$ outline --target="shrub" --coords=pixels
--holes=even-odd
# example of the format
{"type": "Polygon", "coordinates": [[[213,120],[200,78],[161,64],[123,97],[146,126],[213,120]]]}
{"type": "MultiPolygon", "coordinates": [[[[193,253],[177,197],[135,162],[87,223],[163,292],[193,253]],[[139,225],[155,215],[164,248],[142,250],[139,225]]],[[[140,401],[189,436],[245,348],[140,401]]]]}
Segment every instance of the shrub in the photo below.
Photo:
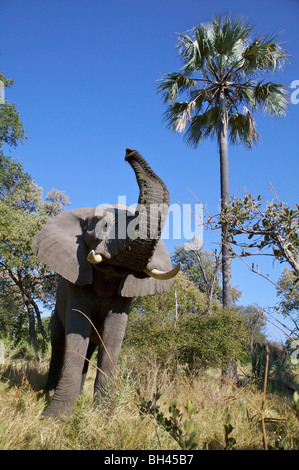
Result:
{"type": "Polygon", "coordinates": [[[245,325],[244,316],[233,311],[223,313],[215,312],[209,315],[189,314],[179,318],[175,327],[174,320],[166,313],[159,311],[150,311],[141,315],[135,315],[130,319],[126,335],[125,343],[132,348],[151,358],[156,357],[161,364],[168,363],[170,357],[175,358],[176,365],[180,364],[192,370],[204,367],[222,367],[229,359],[233,351],[237,360],[243,361],[247,358],[247,346],[249,342],[248,332],[245,325]]]}

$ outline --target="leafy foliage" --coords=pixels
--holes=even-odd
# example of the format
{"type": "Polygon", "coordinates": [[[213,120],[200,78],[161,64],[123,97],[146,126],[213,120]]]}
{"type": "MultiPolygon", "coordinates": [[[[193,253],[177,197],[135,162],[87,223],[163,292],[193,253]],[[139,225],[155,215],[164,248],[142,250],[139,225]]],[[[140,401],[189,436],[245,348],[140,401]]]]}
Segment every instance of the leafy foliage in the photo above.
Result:
{"type": "Polygon", "coordinates": [[[230,228],[230,232],[233,238],[232,243],[237,245],[235,237],[239,235],[247,235],[249,243],[238,244],[242,247],[242,256],[248,256],[252,253],[251,249],[256,249],[260,250],[270,248],[273,255],[280,263],[284,262],[288,262],[298,277],[299,275],[299,264],[298,260],[299,250],[299,204],[293,209],[285,203],[278,200],[271,201],[267,201],[264,207],[262,205],[262,198],[259,194],[255,199],[251,193],[247,193],[243,198],[237,198],[233,196],[220,216],[222,220],[229,224],[230,228]]]}
{"type": "Polygon", "coordinates": [[[207,297],[211,294],[214,299],[221,301],[222,293],[219,281],[219,269],[220,267],[215,253],[215,256],[207,250],[201,249],[197,250],[185,249],[184,246],[176,246],[172,258],[174,264],[181,263],[181,270],[192,283],[198,288],[200,292],[205,293],[207,297]]]}
{"type": "Polygon", "coordinates": [[[181,327],[181,333],[184,341],[180,349],[180,360],[188,364],[191,369],[195,370],[201,367],[222,367],[231,359],[231,351],[233,351],[237,360],[243,361],[247,359],[247,346],[249,342],[248,332],[246,328],[244,316],[238,313],[235,310],[227,311],[222,310],[209,315],[188,317],[181,327]]]}
{"type": "MultiPolygon", "coordinates": [[[[31,243],[34,236],[51,217],[58,214],[68,203],[68,199],[64,193],[53,189],[48,193],[43,201],[42,190],[34,181],[19,162],[5,155],[2,149],[0,155],[0,232],[1,236],[0,247],[0,302],[3,308],[1,315],[1,322],[6,331],[11,328],[10,333],[14,335],[14,329],[9,317],[13,318],[18,317],[18,321],[13,325],[18,324],[18,337],[21,332],[21,325],[24,321],[24,306],[27,310],[30,338],[31,343],[37,350],[37,337],[35,327],[35,322],[37,318],[41,334],[45,337],[45,331],[41,319],[39,303],[47,305],[53,301],[54,289],[57,279],[57,275],[49,270],[35,258],[31,250],[31,243]],[[7,303],[5,298],[9,291],[11,298],[11,307],[7,303]]],[[[10,147],[15,147],[26,139],[27,135],[16,106],[7,101],[0,105],[0,148],[5,144],[10,147]]],[[[12,79],[8,79],[0,72],[0,79],[6,89],[10,87],[15,83],[12,79]]]]}
{"type": "Polygon", "coordinates": [[[183,317],[189,314],[197,314],[202,311],[206,311],[206,303],[205,298],[192,283],[187,281],[184,276],[180,273],[175,280],[174,284],[169,292],[152,296],[134,298],[129,318],[128,326],[126,334],[125,342],[141,351],[145,352],[150,350],[160,358],[162,362],[166,361],[170,354],[175,354],[180,343],[178,331],[178,327],[183,317]],[[176,297],[177,299],[177,312],[178,318],[176,318],[176,297]]]}
{"type": "MultiPolygon", "coordinates": [[[[8,291],[18,303],[22,302],[28,312],[30,337],[31,343],[37,347],[37,340],[35,328],[35,315],[39,324],[40,331],[44,336],[44,331],[40,315],[40,308],[37,301],[47,305],[53,303],[57,275],[47,269],[45,265],[41,264],[32,253],[30,245],[34,236],[51,216],[58,214],[68,202],[67,197],[61,192],[52,189],[43,202],[42,191],[25,171],[20,163],[8,157],[1,156],[0,163],[0,178],[3,183],[2,191],[0,195],[0,231],[1,235],[0,248],[0,283],[2,295],[6,296],[8,291]]],[[[18,324],[23,317],[23,307],[19,311],[18,324]]],[[[5,311],[9,315],[10,309],[5,311]]],[[[10,322],[6,320],[6,326],[10,322]]]]}
{"type": "Polygon", "coordinates": [[[279,304],[280,310],[283,315],[288,316],[292,315],[296,319],[295,323],[298,334],[299,332],[299,286],[298,279],[293,270],[286,268],[283,272],[278,281],[277,294],[279,298],[279,304]]]}
{"type": "Polygon", "coordinates": [[[18,143],[23,143],[26,137],[26,133],[21,122],[19,113],[14,104],[6,103],[0,105],[0,136],[1,142],[8,144],[10,146],[16,147],[18,143]]]}
{"type": "Polygon", "coordinates": [[[253,342],[261,342],[266,340],[266,337],[264,331],[266,325],[266,321],[264,317],[263,318],[263,313],[261,309],[260,309],[254,305],[250,305],[245,307],[239,306],[238,305],[238,309],[244,317],[246,325],[246,328],[248,332],[250,340],[250,344],[253,344],[253,342]]]}
{"type": "MultiPolygon", "coordinates": [[[[176,246],[172,258],[174,264],[181,263],[181,270],[189,281],[193,283],[199,290],[201,292],[205,294],[208,312],[214,303],[222,302],[222,289],[220,285],[220,277],[221,253],[217,253],[216,249],[212,254],[210,251],[203,248],[191,248],[185,249],[184,245],[182,246],[176,246]]],[[[236,287],[232,287],[232,299],[234,303],[240,298],[241,294],[236,287]]]]}
{"type": "Polygon", "coordinates": [[[2,151],[0,151],[0,166],[1,170],[0,175],[0,195],[1,199],[8,198],[11,196],[13,196],[16,191],[24,190],[29,187],[32,180],[31,176],[25,172],[21,164],[16,160],[4,155],[2,151]],[[14,191],[11,191],[13,187],[14,191]]]}
{"type": "Polygon", "coordinates": [[[172,436],[179,445],[182,450],[194,450],[198,447],[198,443],[195,440],[197,433],[194,429],[194,424],[191,419],[193,414],[195,413],[195,409],[189,399],[188,399],[184,408],[187,415],[187,420],[183,422],[183,417],[184,413],[179,409],[177,407],[176,403],[172,403],[168,410],[169,412],[169,417],[165,416],[157,402],[161,396],[161,393],[157,390],[153,395],[152,400],[145,400],[141,395],[139,389],[138,392],[140,402],[138,405],[142,417],[145,414],[151,416],[153,416],[157,424],[172,436]]]}
{"type": "Polygon", "coordinates": [[[226,424],[224,424],[225,436],[225,450],[234,450],[236,443],[235,437],[234,439],[231,435],[231,434],[234,429],[234,428],[231,424],[231,415],[227,414],[226,420],[226,424]]]}
{"type": "MultiPolygon", "coordinates": [[[[11,147],[16,147],[18,143],[23,143],[27,136],[26,132],[24,128],[23,124],[20,119],[20,115],[14,104],[10,103],[7,101],[0,105],[0,149],[4,143],[11,147]]],[[[5,89],[11,87],[14,83],[14,79],[7,79],[1,71],[0,74],[0,80],[4,85],[5,89]]]]}
{"type": "Polygon", "coordinates": [[[1,276],[0,285],[0,335],[1,341],[8,336],[15,343],[19,341],[23,338],[28,338],[28,321],[26,309],[17,289],[10,285],[10,283],[1,276]]]}
{"type": "Polygon", "coordinates": [[[205,296],[190,281],[186,281],[185,277],[180,275],[169,292],[155,296],[143,297],[134,300],[130,315],[125,339],[125,343],[138,351],[143,355],[152,358],[156,357],[158,362],[165,365],[169,363],[174,370],[178,364],[194,371],[200,367],[221,366],[229,359],[232,348],[238,359],[243,360],[246,355],[246,348],[249,343],[249,338],[244,315],[234,310],[223,313],[220,303],[214,303],[211,313],[207,314],[207,306],[205,296]],[[175,315],[176,305],[175,292],[177,293],[177,319],[175,315]]]}

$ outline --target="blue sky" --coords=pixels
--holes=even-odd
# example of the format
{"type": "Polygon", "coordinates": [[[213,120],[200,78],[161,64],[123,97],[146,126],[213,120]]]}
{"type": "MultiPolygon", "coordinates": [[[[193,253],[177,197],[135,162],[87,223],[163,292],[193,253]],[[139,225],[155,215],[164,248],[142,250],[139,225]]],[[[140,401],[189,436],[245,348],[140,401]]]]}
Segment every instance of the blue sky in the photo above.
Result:
{"type": "MultiPolygon", "coordinates": [[[[215,12],[226,10],[232,14],[244,16],[256,25],[256,31],[280,33],[280,38],[292,56],[284,72],[278,72],[272,80],[288,85],[299,79],[298,0],[221,1],[179,0],[57,0],[0,0],[0,68],[7,76],[15,79],[16,85],[6,92],[6,99],[16,104],[30,138],[23,146],[11,151],[11,155],[21,161],[26,169],[46,193],[53,187],[65,191],[71,199],[71,208],[96,206],[101,203],[116,203],[119,195],[126,195],[128,204],[136,203],[138,190],[133,171],[123,159],[126,147],[137,148],[168,186],[172,203],[195,204],[190,189],[212,214],[217,212],[220,197],[219,160],[216,143],[206,142],[195,150],[186,146],[181,135],[176,135],[167,130],[162,120],[164,108],[161,98],[156,92],[157,82],[163,73],[177,71],[180,65],[176,51],[177,35],[212,17],[215,12]]],[[[286,118],[278,119],[269,118],[260,113],[255,116],[262,141],[251,151],[239,146],[229,148],[231,194],[239,194],[245,188],[256,195],[261,194],[267,199],[273,198],[267,183],[272,184],[281,200],[294,205],[298,200],[298,147],[299,105],[290,104],[286,118]]],[[[233,282],[243,293],[240,303],[244,305],[256,303],[262,306],[275,305],[275,290],[271,284],[251,273],[240,260],[233,263],[233,282]]],[[[281,271],[280,265],[260,260],[260,269],[275,280],[281,271]]],[[[216,238],[204,232],[206,248],[213,249],[216,238]]],[[[185,240],[170,240],[165,242],[170,250],[185,240]]],[[[281,331],[270,328],[269,333],[275,340],[282,337],[281,331]]]]}

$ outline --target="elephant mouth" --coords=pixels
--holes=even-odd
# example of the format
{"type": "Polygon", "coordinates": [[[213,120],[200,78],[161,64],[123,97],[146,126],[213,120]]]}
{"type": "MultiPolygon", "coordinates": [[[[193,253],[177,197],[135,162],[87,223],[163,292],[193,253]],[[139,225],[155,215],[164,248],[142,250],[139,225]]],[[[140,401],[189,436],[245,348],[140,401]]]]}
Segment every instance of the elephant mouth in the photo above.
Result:
{"type": "MultiPolygon", "coordinates": [[[[179,262],[172,270],[166,271],[162,271],[155,269],[149,269],[145,268],[143,269],[143,273],[144,273],[148,276],[158,280],[168,280],[174,278],[178,273],[180,269],[180,264],[179,262]]],[[[88,255],[87,259],[90,264],[94,265],[98,265],[104,262],[105,261],[102,255],[98,254],[96,254],[94,250],[91,250],[88,255]]]]}

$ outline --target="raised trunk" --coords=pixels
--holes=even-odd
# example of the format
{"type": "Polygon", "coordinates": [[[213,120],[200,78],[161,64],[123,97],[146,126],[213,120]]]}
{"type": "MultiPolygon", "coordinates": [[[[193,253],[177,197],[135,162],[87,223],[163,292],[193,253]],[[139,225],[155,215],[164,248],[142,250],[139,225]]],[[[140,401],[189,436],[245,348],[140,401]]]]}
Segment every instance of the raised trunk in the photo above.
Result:
{"type": "MultiPolygon", "coordinates": [[[[219,141],[220,163],[221,193],[221,210],[223,211],[229,201],[229,175],[228,152],[227,125],[227,117],[226,102],[224,96],[221,95],[219,105],[220,114],[219,119],[219,141]]],[[[227,223],[222,223],[222,276],[223,298],[223,308],[227,309],[231,307],[232,303],[231,288],[231,265],[230,244],[229,227],[227,223]]]]}
{"type": "MultiPolygon", "coordinates": [[[[166,186],[163,182],[153,171],[147,163],[136,150],[127,149],[125,159],[131,166],[135,173],[140,192],[138,203],[135,215],[127,215],[126,227],[127,231],[126,236],[122,238],[110,239],[106,239],[101,242],[95,250],[95,254],[102,255],[106,263],[123,266],[136,271],[143,271],[146,267],[153,254],[162,232],[167,215],[169,206],[169,194],[166,186]]],[[[116,228],[118,223],[116,215],[115,220],[116,228]]]]}

